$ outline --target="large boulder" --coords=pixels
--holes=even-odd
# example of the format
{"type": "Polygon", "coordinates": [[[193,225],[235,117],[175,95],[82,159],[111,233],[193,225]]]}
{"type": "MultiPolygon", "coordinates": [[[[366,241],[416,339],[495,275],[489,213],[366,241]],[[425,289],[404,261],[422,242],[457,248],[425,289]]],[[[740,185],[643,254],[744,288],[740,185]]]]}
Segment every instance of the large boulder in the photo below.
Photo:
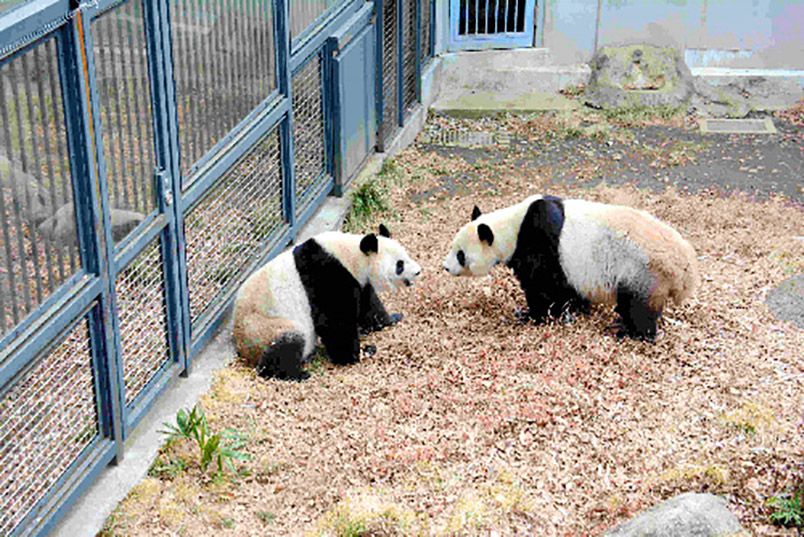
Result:
{"type": "Polygon", "coordinates": [[[606,533],[606,537],[722,537],[747,535],[734,514],[729,511],[724,500],[711,494],[695,493],[684,493],[668,500],[646,511],[611,531],[606,533]]]}
{"type": "Polygon", "coordinates": [[[615,108],[638,105],[645,106],[666,106],[679,107],[688,103],[695,90],[693,77],[680,52],[673,48],[664,48],[644,44],[618,47],[603,47],[597,51],[591,61],[591,77],[584,94],[584,101],[595,108],[615,108]]]}

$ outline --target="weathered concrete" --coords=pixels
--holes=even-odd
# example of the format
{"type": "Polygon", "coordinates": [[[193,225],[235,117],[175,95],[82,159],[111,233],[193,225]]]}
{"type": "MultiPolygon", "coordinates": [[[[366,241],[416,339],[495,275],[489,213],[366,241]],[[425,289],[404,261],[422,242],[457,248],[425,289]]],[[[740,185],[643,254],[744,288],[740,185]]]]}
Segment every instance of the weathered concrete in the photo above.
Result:
{"type": "Polygon", "coordinates": [[[746,535],[735,515],[728,510],[724,500],[711,494],[685,493],[672,498],[644,512],[610,532],[606,533],[606,537],[722,537],[746,535]]]}

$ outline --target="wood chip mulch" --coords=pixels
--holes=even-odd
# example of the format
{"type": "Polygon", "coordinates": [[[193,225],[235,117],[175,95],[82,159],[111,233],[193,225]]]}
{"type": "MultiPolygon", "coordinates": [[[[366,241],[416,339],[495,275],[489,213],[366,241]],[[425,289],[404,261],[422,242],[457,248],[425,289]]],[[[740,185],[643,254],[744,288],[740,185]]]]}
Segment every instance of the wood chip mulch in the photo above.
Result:
{"type": "Polygon", "coordinates": [[[371,223],[383,221],[425,270],[415,287],[382,296],[389,311],[405,314],[401,324],[363,338],[379,351],[350,368],[315,362],[309,382],[297,383],[261,379],[237,361],[217,374],[212,390],[201,400],[213,429],[233,428],[248,436],[251,461],[238,462],[239,474],[201,473],[191,446],[178,443],[159,456],[161,466],[184,462],[177,471],[155,471],[133,491],[109,519],[104,535],[598,535],[664,499],[685,491],[705,491],[722,495],[745,528],[755,535],[795,535],[769,523],[768,497],[788,492],[802,474],[804,378],[804,331],[774,318],[763,301],[770,289],[804,268],[803,208],[777,195],[765,201],[709,193],[647,192],[624,186],[584,189],[551,184],[551,169],[518,166],[502,157],[471,164],[460,157],[440,156],[416,144],[395,158],[402,180],[387,183],[392,210],[371,223]],[[601,308],[568,324],[524,325],[515,320],[516,308],[524,306],[524,296],[510,270],[498,266],[488,278],[454,278],[439,268],[455,232],[467,221],[475,204],[488,211],[514,204],[533,192],[591,199],[643,208],[678,229],[698,250],[702,283],[696,296],[685,305],[667,307],[656,344],[616,339],[608,328],[616,318],[610,309],[601,308]],[[451,193],[442,188],[446,177],[468,178],[471,191],[451,193]]]}

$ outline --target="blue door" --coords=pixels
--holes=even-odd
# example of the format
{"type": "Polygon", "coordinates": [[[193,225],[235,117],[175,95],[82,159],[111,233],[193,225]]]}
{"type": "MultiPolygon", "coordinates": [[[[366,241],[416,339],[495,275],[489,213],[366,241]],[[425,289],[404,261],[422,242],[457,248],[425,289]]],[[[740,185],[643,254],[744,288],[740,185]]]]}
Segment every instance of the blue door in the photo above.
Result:
{"type": "Polygon", "coordinates": [[[450,51],[469,50],[518,48],[531,47],[534,41],[534,16],[536,0],[450,0],[450,51]]]}

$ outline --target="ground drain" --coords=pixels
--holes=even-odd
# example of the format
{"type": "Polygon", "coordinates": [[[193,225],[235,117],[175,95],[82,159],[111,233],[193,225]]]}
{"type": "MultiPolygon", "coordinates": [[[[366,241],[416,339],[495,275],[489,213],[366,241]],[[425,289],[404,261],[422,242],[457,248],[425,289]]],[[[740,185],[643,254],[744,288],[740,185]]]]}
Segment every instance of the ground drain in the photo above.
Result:
{"type": "Polygon", "coordinates": [[[508,145],[510,140],[508,135],[504,134],[496,134],[485,131],[468,131],[446,130],[441,130],[435,133],[427,133],[422,135],[421,142],[427,144],[446,146],[467,147],[502,145],[508,145]]]}
{"type": "Polygon", "coordinates": [[[768,134],[777,132],[771,119],[702,119],[699,121],[701,133],[745,133],[768,134]]]}

